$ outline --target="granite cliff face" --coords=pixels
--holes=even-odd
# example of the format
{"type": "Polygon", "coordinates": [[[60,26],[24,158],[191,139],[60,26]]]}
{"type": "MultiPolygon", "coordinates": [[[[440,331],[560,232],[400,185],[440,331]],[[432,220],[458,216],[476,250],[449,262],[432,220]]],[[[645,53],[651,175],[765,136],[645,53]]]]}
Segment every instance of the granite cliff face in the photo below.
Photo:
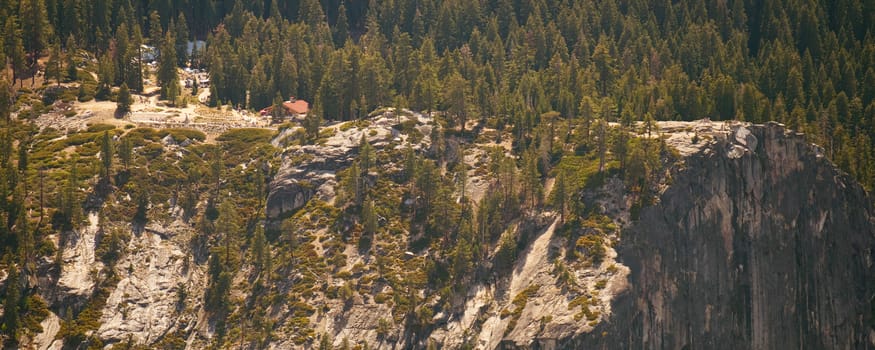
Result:
{"type": "MultiPolygon", "coordinates": [[[[520,249],[506,269],[485,270],[460,293],[444,300],[375,278],[356,286],[338,275],[359,276],[376,260],[351,246],[331,242],[323,228],[314,230],[313,254],[324,260],[331,244],[342,248],[348,267],[336,276],[324,273],[321,289],[348,290],[351,296],[343,300],[321,290],[272,309],[275,332],[265,348],[306,348],[314,346],[320,334],[328,335],[336,347],[345,341],[380,349],[424,348],[430,344],[439,348],[516,349],[854,349],[875,347],[873,312],[875,227],[871,197],[847,175],[838,170],[802,137],[776,124],[755,125],[702,122],[660,122],[662,137],[679,155],[680,162],[669,164],[656,203],[634,214],[623,180],[615,176],[577,196],[606,220],[597,225],[561,226],[558,214],[545,209],[533,210],[509,226],[504,233],[515,239],[520,249]],[[397,292],[419,297],[426,306],[444,305],[437,314],[427,314],[428,327],[414,324],[406,313],[394,318],[399,306],[387,297],[397,292]],[[590,234],[598,225],[605,255],[596,262],[575,248],[575,239],[590,234]],[[294,312],[316,304],[309,314],[294,312]],[[301,337],[298,328],[311,329],[311,334],[301,337]]],[[[207,286],[206,265],[198,262],[189,246],[196,229],[176,221],[152,225],[130,242],[115,269],[120,278],[108,295],[95,333],[110,343],[129,341],[148,347],[171,336],[183,339],[185,348],[204,348],[216,337],[203,303],[207,286]]],[[[396,132],[397,119],[382,116],[361,127],[332,126],[322,145],[286,147],[283,163],[270,187],[266,208],[269,219],[278,221],[305,206],[311,198],[333,203],[338,181],[336,173],[351,163],[363,134],[377,150],[399,150],[410,136],[396,132]]],[[[65,267],[56,285],[45,285],[47,299],[55,303],[86,299],[94,288],[90,270],[103,267],[94,254],[98,217],[94,215],[88,228],[64,250],[65,267]]],[[[61,349],[61,318],[52,313],[31,345],[40,349],[61,349]]],[[[489,181],[477,185],[477,171],[471,170],[469,196],[480,199],[489,181]]],[[[409,117],[420,135],[428,135],[431,127],[427,116],[409,117]]],[[[241,299],[254,292],[243,285],[245,270],[237,275],[234,294],[241,299]]],[[[280,286],[296,287],[305,274],[282,275],[280,286]]],[[[405,254],[405,269],[424,265],[424,257],[405,254]]],[[[466,158],[473,167],[484,151],[473,146],[466,158]]],[[[409,141],[413,147],[428,148],[429,138],[409,141]]],[[[491,265],[498,247],[489,252],[491,265]]]]}
{"type": "MultiPolygon", "coordinates": [[[[620,178],[609,178],[603,186],[582,194],[581,199],[596,207],[618,227],[603,263],[594,265],[568,265],[578,287],[565,286],[555,273],[555,261],[563,259],[567,238],[556,234],[556,214],[548,211],[538,213],[540,225],[514,228],[526,239],[511,273],[471,284],[465,297],[451,301],[450,313],[434,315],[435,327],[414,339],[401,337],[379,342],[378,348],[421,346],[430,343],[446,348],[513,349],[615,348],[656,349],[715,348],[719,349],[864,348],[875,345],[871,301],[875,291],[875,273],[872,268],[875,228],[871,197],[849,176],[841,172],[801,135],[776,124],[756,125],[697,122],[689,123],[669,122],[659,124],[667,144],[679,153],[681,161],[670,167],[655,205],[642,209],[635,220],[630,220],[631,201],[620,178]],[[584,319],[574,301],[589,297],[589,312],[584,319]]],[[[357,330],[336,322],[334,326],[323,328],[337,339],[345,335],[357,340],[357,330]]],[[[400,323],[395,331],[406,335],[406,326],[400,323]]],[[[349,145],[360,136],[343,136],[349,145]]]]}
{"type": "Polygon", "coordinates": [[[875,342],[872,309],[875,272],[872,268],[875,240],[872,200],[852,178],[836,169],[816,148],[776,123],[760,126],[732,126],[728,132],[711,132],[700,150],[690,150],[682,165],[672,173],[672,184],[662,193],[657,205],[643,209],[637,222],[623,232],[618,259],[631,268],[629,292],[613,301],[614,316],[589,333],[559,342],[559,348],[712,349],[848,349],[871,348],[875,342]]]}

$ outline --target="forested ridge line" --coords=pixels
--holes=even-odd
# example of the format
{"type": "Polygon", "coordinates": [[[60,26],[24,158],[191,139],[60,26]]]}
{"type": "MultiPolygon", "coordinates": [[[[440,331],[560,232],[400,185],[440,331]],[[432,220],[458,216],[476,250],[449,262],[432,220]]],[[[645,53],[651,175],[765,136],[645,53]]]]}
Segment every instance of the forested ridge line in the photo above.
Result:
{"type": "Polygon", "coordinates": [[[257,110],[293,95],[314,102],[315,112],[327,119],[358,119],[378,107],[391,105],[418,110],[445,110],[457,121],[485,118],[498,125],[513,125],[522,137],[539,124],[542,114],[554,110],[563,118],[620,120],[628,122],[652,117],[658,120],[735,119],[757,122],[775,120],[808,134],[844,169],[856,176],[870,190],[875,182],[875,161],[872,157],[875,108],[875,5],[865,1],[556,1],[373,0],[369,1],[247,1],[13,0],[1,5],[3,53],[21,78],[35,72],[34,57],[81,47],[98,56],[109,85],[143,86],[131,60],[140,44],[174,42],[177,64],[207,67],[212,76],[213,104],[223,102],[257,110]],[[185,42],[196,39],[207,40],[207,50],[186,57],[185,42]]]}

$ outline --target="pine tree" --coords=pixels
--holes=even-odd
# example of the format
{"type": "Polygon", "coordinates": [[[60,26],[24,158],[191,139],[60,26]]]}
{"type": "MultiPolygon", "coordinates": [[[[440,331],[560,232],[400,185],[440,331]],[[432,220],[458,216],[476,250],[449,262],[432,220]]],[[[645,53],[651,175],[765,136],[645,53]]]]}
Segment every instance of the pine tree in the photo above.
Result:
{"type": "Polygon", "coordinates": [[[543,187],[541,183],[541,175],[537,163],[537,156],[533,148],[524,153],[522,161],[523,165],[523,176],[524,198],[528,200],[531,208],[535,208],[543,195],[543,187]]]}
{"type": "Polygon", "coordinates": [[[128,80],[127,82],[130,89],[139,92],[143,92],[143,78],[142,55],[143,36],[139,26],[134,26],[131,39],[127,56],[133,58],[129,63],[131,65],[128,69],[128,80]]]}
{"type": "MultiPolygon", "coordinates": [[[[453,168],[453,178],[459,194],[459,203],[467,204],[467,194],[468,168],[467,164],[463,161],[459,161],[453,168]]],[[[464,152],[460,149],[458,153],[457,159],[462,160],[464,156],[464,152]]]]}
{"type": "Polygon", "coordinates": [[[319,345],[319,350],[332,350],[333,348],[331,340],[328,334],[324,333],[321,338],[319,345]]]}
{"type": "Polygon", "coordinates": [[[161,23],[161,19],[158,11],[152,11],[149,16],[149,38],[152,46],[156,47],[160,47],[162,45],[163,33],[164,32],[161,23]]]}
{"type": "Polygon", "coordinates": [[[274,98],[271,113],[272,118],[274,123],[278,123],[285,119],[286,115],[286,110],[283,104],[283,98],[278,91],[274,98]]]}
{"type": "Polygon", "coordinates": [[[269,273],[269,271],[265,271],[266,261],[270,259],[270,258],[263,227],[262,225],[257,225],[253,236],[252,251],[253,260],[254,260],[253,264],[258,274],[265,272],[269,273]]]}
{"type": "Polygon", "coordinates": [[[306,115],[303,122],[306,134],[309,142],[314,142],[318,138],[319,134],[319,129],[321,125],[322,121],[321,116],[317,113],[312,111],[306,115]]]}
{"type": "Polygon", "coordinates": [[[361,220],[363,228],[363,233],[367,235],[375,235],[377,228],[377,221],[375,209],[373,200],[367,199],[364,203],[361,214],[361,220]]]}
{"type": "MultiPolygon", "coordinates": [[[[363,91],[365,105],[361,106],[367,111],[371,111],[389,102],[389,88],[391,75],[381,54],[377,53],[365,54],[362,65],[361,86],[366,87],[363,91]]],[[[404,106],[397,106],[396,107],[401,108],[404,106]]]]}
{"type": "Polygon", "coordinates": [[[606,35],[602,35],[599,39],[598,43],[592,54],[592,60],[595,65],[599,77],[600,89],[603,96],[607,95],[608,86],[610,86],[612,82],[615,68],[614,67],[613,57],[610,51],[610,40],[606,35]]]}
{"type": "Polygon", "coordinates": [[[145,227],[148,220],[149,195],[145,190],[141,190],[137,195],[136,199],[137,207],[133,218],[132,219],[133,226],[141,228],[145,227]]]}
{"type": "Polygon", "coordinates": [[[346,43],[349,33],[349,26],[346,7],[344,1],[341,2],[338,9],[338,14],[336,22],[334,29],[334,42],[337,47],[341,47],[346,43]]]}
{"type": "Polygon", "coordinates": [[[108,53],[107,53],[98,60],[98,86],[94,97],[99,100],[107,100],[110,96],[110,90],[114,76],[115,67],[112,59],[108,53]]]}
{"type": "Polygon", "coordinates": [[[361,175],[364,176],[369,173],[371,168],[375,165],[374,162],[375,157],[374,150],[373,146],[369,142],[366,134],[362,133],[359,144],[359,149],[358,160],[360,164],[361,168],[361,175]]]}
{"type": "Polygon", "coordinates": [[[25,50],[28,53],[35,64],[36,60],[49,43],[50,27],[47,16],[47,12],[44,0],[21,0],[20,6],[21,26],[22,30],[21,32],[25,50]]]}
{"type": "Polygon", "coordinates": [[[320,108],[323,115],[326,119],[335,120],[346,120],[345,108],[348,104],[348,97],[344,92],[348,76],[346,73],[346,61],[342,51],[339,50],[332,54],[327,66],[321,82],[317,99],[321,104],[320,108]]]}
{"type": "Polygon", "coordinates": [[[312,27],[325,22],[325,15],[319,0],[304,0],[300,2],[298,14],[298,21],[302,22],[312,27]]]}
{"type": "Polygon", "coordinates": [[[13,342],[17,342],[18,338],[18,329],[20,325],[20,314],[19,309],[21,294],[19,286],[19,275],[17,266],[9,267],[9,274],[6,280],[6,292],[4,304],[3,325],[3,331],[13,342]]]}
{"type": "Polygon", "coordinates": [[[122,137],[119,145],[117,148],[117,152],[119,158],[126,171],[128,169],[133,155],[133,143],[129,137],[122,137]]]}
{"type": "Polygon", "coordinates": [[[5,51],[8,56],[10,56],[12,66],[13,78],[13,84],[24,76],[27,68],[26,61],[26,53],[22,38],[22,32],[18,28],[16,19],[14,16],[7,19],[4,32],[7,37],[5,39],[5,51]]]}
{"type": "Polygon", "coordinates": [[[184,14],[180,12],[175,23],[175,46],[177,58],[177,66],[184,68],[188,60],[188,42],[190,35],[189,29],[184,14]]]}
{"type": "Polygon", "coordinates": [[[447,111],[455,124],[459,124],[462,132],[464,132],[469,106],[468,101],[471,97],[468,90],[468,81],[458,73],[454,73],[448,80],[446,88],[444,92],[444,98],[445,102],[448,106],[447,111]]]}
{"type": "Polygon", "coordinates": [[[65,72],[63,69],[62,63],[64,60],[60,46],[58,43],[54,43],[50,49],[50,58],[46,65],[46,78],[52,79],[56,80],[57,86],[60,86],[61,82],[64,78],[65,72]]]}
{"type": "Polygon", "coordinates": [[[341,179],[341,187],[343,190],[343,199],[342,203],[350,204],[357,207],[361,205],[364,197],[362,188],[361,173],[358,161],[356,159],[347,170],[347,175],[341,179]]]}
{"type": "Polygon", "coordinates": [[[607,149],[608,148],[607,137],[607,130],[608,126],[604,119],[600,119],[596,121],[595,128],[595,135],[598,155],[599,157],[599,173],[603,173],[605,169],[607,149]]]}
{"type": "Polygon", "coordinates": [[[298,69],[296,59],[290,52],[286,52],[281,55],[276,56],[279,60],[279,65],[273,73],[274,89],[283,96],[300,96],[298,93],[298,69]]]}
{"type": "Polygon", "coordinates": [[[123,83],[118,92],[117,101],[116,116],[124,116],[130,111],[132,103],[132,97],[129,89],[127,83],[123,83]]]}
{"type": "Polygon", "coordinates": [[[162,98],[174,103],[179,95],[180,91],[177,69],[177,64],[174,34],[168,31],[161,46],[157,80],[161,88],[161,94],[162,98]]]}
{"type": "Polygon", "coordinates": [[[79,172],[78,167],[79,157],[75,155],[71,160],[69,176],[63,195],[64,197],[62,209],[66,221],[63,228],[65,232],[73,229],[80,223],[82,222],[83,216],[81,203],[77,194],[79,187],[79,172]]]}
{"type": "Polygon", "coordinates": [[[238,241],[240,234],[240,224],[241,220],[237,209],[230,199],[226,199],[219,205],[218,212],[218,219],[215,226],[220,230],[222,251],[221,253],[224,266],[231,268],[237,265],[238,261],[236,252],[238,245],[238,241]]]}
{"type": "Polygon", "coordinates": [[[14,96],[9,83],[4,76],[0,76],[0,120],[3,120],[7,125],[10,121],[13,102],[13,96],[14,96]]]}
{"type": "Polygon", "coordinates": [[[625,167],[627,155],[629,151],[629,141],[630,137],[626,126],[621,126],[618,128],[613,130],[612,141],[613,141],[611,151],[615,159],[619,160],[621,169],[625,167]]]}
{"type": "Polygon", "coordinates": [[[101,143],[101,153],[100,155],[102,168],[101,169],[101,173],[106,177],[110,176],[112,165],[112,158],[114,154],[114,150],[113,143],[112,139],[108,131],[104,131],[101,143]]]}
{"type": "Polygon", "coordinates": [[[115,48],[113,51],[113,60],[115,68],[115,73],[112,85],[120,85],[127,81],[129,73],[134,73],[128,71],[131,58],[132,57],[128,56],[131,52],[129,46],[129,36],[127,24],[122,23],[116,32],[115,39],[115,48]]]}
{"type": "Polygon", "coordinates": [[[568,186],[566,178],[566,171],[563,169],[558,169],[559,171],[554,183],[551,195],[552,195],[552,204],[555,210],[559,211],[560,219],[560,224],[564,224],[566,220],[566,216],[568,205],[568,186]]]}
{"type": "MultiPolygon", "coordinates": [[[[271,104],[270,89],[271,82],[268,80],[266,70],[266,60],[262,60],[256,63],[249,80],[249,103],[251,108],[259,109],[271,104]]],[[[277,90],[277,97],[281,93],[277,90]]]]}
{"type": "Polygon", "coordinates": [[[414,86],[414,106],[418,109],[426,111],[429,113],[436,107],[436,102],[440,89],[440,81],[439,83],[437,72],[434,66],[430,64],[425,64],[420,72],[418,79],[416,79],[414,86]]]}
{"type": "Polygon", "coordinates": [[[66,46],[65,62],[66,68],[66,72],[65,76],[66,78],[65,82],[73,82],[78,80],[78,71],[74,57],[78,53],[78,49],[75,43],[75,39],[71,36],[67,38],[65,48],[66,46]]]}

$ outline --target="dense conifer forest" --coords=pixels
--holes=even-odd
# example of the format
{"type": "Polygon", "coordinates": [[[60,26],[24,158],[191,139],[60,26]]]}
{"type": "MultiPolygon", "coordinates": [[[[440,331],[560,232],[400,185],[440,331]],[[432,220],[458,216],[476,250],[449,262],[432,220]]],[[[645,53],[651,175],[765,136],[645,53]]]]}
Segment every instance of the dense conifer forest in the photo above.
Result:
{"type": "Polygon", "coordinates": [[[270,106],[277,95],[314,101],[315,114],[329,120],[353,120],[385,105],[450,112],[456,125],[467,119],[494,119],[494,123],[521,129],[516,135],[524,137],[541,124],[542,114],[556,111],[558,118],[631,122],[652,118],[657,120],[734,119],[755,122],[778,121],[807,134],[826,149],[827,154],[871,189],[875,181],[872,145],[875,86],[874,5],[864,1],[652,1],[351,1],[245,1],[15,0],[1,5],[3,52],[16,78],[25,79],[43,67],[48,75],[76,79],[60,70],[34,64],[43,55],[56,57],[82,49],[100,58],[100,84],[137,88],[143,86],[135,59],[141,44],[150,44],[175,57],[162,65],[205,67],[210,71],[215,93],[210,101],[254,109],[270,106]],[[187,57],[186,42],[205,39],[208,47],[187,57]]]}

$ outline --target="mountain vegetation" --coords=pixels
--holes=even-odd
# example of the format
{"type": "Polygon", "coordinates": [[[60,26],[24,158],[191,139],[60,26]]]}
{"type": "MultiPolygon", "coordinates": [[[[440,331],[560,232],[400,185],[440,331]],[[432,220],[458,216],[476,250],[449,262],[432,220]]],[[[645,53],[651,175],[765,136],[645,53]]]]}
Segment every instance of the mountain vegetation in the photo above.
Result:
{"type": "MultiPolygon", "coordinates": [[[[871,1],[733,0],[724,1],[508,0],[369,0],[265,0],[11,0],[0,3],[0,56],[5,59],[0,91],[0,264],[7,272],[2,291],[2,335],[8,348],[41,332],[40,322],[52,311],[63,319],[60,334],[68,348],[101,348],[105,340],[95,335],[106,298],[121,278],[116,265],[129,242],[151,222],[170,222],[180,218],[198,233],[191,239],[191,254],[203,257],[208,281],[201,299],[217,334],[210,346],[266,345],[281,333],[300,345],[331,342],[306,320],[316,311],[314,295],[346,303],[365,294],[392,306],[380,336],[389,337],[388,325],[405,323],[410,333],[431,331],[435,317],[472,281],[508,271],[529,238],[510,228],[531,225],[540,210],[556,211],[579,264],[600,264],[615,226],[579,194],[619,177],[634,200],[632,215],[652,202],[676,155],[659,136],[657,121],[777,121],[803,134],[868,191],[875,189],[875,5],[871,1]],[[93,124],[80,131],[40,127],[35,123],[57,101],[116,100],[118,116],[131,112],[132,94],[141,93],[150,74],[142,50],[152,46],[160,51],[155,78],[161,99],[184,106],[188,92],[180,90],[178,68],[202,68],[210,73],[209,107],[230,106],[255,112],[271,105],[280,120],[283,101],[292,96],[312,102],[298,133],[278,143],[289,127],[229,130],[211,141],[199,130],[93,124]],[[431,121],[428,135],[412,117],[391,126],[409,142],[388,147],[374,147],[363,130],[350,164],[337,171],[336,195],[331,202],[313,197],[301,209],[280,218],[268,218],[264,210],[271,182],[289,155],[283,146],[319,146],[344,129],[367,130],[375,117],[416,113],[431,121]],[[87,226],[89,213],[99,213],[97,247],[103,266],[93,294],[81,305],[69,309],[47,304],[33,282],[41,272],[63,272],[63,251],[75,232],[87,226]],[[489,184],[481,200],[470,199],[467,176],[483,176],[489,184]],[[347,266],[347,244],[373,257],[374,264],[347,266]],[[487,154],[475,166],[464,159],[477,146],[487,154]],[[282,303],[289,314],[279,321],[273,313],[282,303]],[[207,47],[189,50],[189,41],[204,40],[207,47]],[[328,286],[325,275],[343,284],[328,286]],[[598,234],[579,234],[580,226],[598,234]]],[[[506,316],[518,317],[534,287],[521,292],[506,316]]],[[[183,334],[170,334],[155,344],[170,349],[179,348],[183,334]]],[[[597,323],[598,316],[588,310],[580,316],[597,323]]],[[[567,269],[557,262],[557,275],[567,269]]]]}

